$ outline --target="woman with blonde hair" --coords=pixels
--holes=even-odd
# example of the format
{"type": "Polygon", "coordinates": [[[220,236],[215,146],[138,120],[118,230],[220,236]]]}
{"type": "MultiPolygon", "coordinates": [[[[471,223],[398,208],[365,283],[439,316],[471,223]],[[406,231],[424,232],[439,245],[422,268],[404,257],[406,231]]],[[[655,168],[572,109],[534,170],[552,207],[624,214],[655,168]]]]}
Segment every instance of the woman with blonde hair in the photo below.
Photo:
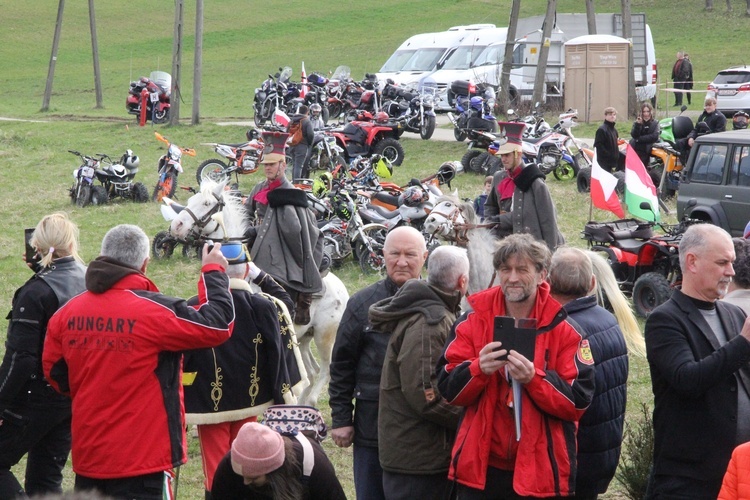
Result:
{"type": "Polygon", "coordinates": [[[37,272],[14,293],[7,334],[5,355],[0,368],[0,489],[0,498],[12,498],[62,492],[62,471],[67,461],[71,444],[71,412],[70,399],[59,394],[50,387],[43,376],[41,359],[48,321],[55,312],[71,298],[85,290],[84,277],[86,269],[78,253],[78,227],[63,213],[54,213],[43,218],[34,229],[30,242],[39,259],[26,263],[37,272]],[[28,452],[24,484],[23,488],[10,470],[28,452]]]}

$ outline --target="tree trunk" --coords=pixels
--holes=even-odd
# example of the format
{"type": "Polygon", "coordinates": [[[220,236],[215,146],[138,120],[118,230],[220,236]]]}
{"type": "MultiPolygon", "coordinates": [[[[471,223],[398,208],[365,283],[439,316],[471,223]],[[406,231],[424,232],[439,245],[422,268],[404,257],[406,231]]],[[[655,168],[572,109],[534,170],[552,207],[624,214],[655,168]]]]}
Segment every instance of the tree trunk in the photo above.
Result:
{"type": "Polygon", "coordinates": [[[733,11],[731,3],[731,0],[727,0],[727,11],[731,12],[732,11],[733,11]]]}
{"type": "MultiPolygon", "coordinates": [[[[596,14],[594,4],[594,0],[586,0],[586,9],[587,17],[588,33],[589,35],[597,34],[596,21],[596,14]]],[[[747,1],[750,2],[750,0],[747,1]]]]}
{"type": "Polygon", "coordinates": [[[512,60],[516,36],[521,0],[513,0],[512,3],[506,41],[505,51],[500,78],[497,80],[500,82],[498,103],[504,115],[511,104],[510,87],[510,74],[512,66],[512,60]]]}
{"type": "Polygon", "coordinates": [[[191,120],[191,125],[197,125],[200,120],[200,107],[202,76],[202,56],[204,8],[203,7],[203,0],[196,0],[196,17],[194,67],[193,88],[193,106],[191,120]]]}
{"type": "Polygon", "coordinates": [[[705,10],[711,12],[709,11],[713,11],[714,7],[713,4],[713,0],[706,0],[705,10]]]}
{"type": "Polygon", "coordinates": [[[635,89],[634,67],[632,39],[632,24],[630,4],[630,0],[621,0],[622,12],[623,34],[623,38],[627,39],[630,43],[628,54],[628,105],[627,116],[630,118],[636,118],[637,103],[635,89]]]}
{"type": "Polygon", "coordinates": [[[550,43],[550,39],[556,11],[556,6],[557,0],[548,0],[547,10],[542,31],[542,36],[536,70],[533,95],[533,102],[544,102],[544,96],[546,80],[546,71],[548,59],[550,43]]]}
{"type": "Polygon", "coordinates": [[[179,112],[181,96],[181,72],[182,40],[184,16],[184,0],[175,0],[175,18],[174,23],[172,73],[173,90],[170,102],[170,125],[177,125],[179,122],[179,112]]]}

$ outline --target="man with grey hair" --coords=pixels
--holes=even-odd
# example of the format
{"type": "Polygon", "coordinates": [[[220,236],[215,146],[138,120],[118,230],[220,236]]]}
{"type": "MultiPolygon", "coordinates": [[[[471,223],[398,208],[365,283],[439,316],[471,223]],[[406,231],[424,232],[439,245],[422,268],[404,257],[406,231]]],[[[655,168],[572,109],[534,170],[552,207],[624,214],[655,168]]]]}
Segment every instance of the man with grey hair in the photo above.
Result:
{"type": "Polygon", "coordinates": [[[72,455],[76,491],[95,490],[107,496],[160,500],[173,476],[173,469],[187,461],[181,377],[182,351],[215,346],[230,338],[234,323],[234,309],[226,270],[227,262],[217,243],[212,250],[204,246],[201,276],[198,283],[199,306],[191,308],[185,300],[163,295],[145,275],[149,260],[149,239],[138,226],[120,225],[110,230],[103,239],[101,255],[90,264],[86,273],[86,291],[73,298],[50,319],[43,352],[43,372],[54,388],[72,398],[72,455]]]}
{"type": "Polygon", "coordinates": [[[577,248],[561,247],[556,250],[552,257],[548,279],[551,289],[551,296],[562,304],[570,319],[577,324],[589,345],[595,362],[596,386],[591,404],[579,422],[575,498],[596,499],[598,495],[606,492],[618,466],[623,435],[624,418],[626,407],[628,373],[629,369],[627,346],[622,332],[614,315],[597,304],[597,296],[589,294],[597,286],[591,260],[585,252],[577,248]]]}
{"type": "Polygon", "coordinates": [[[385,356],[380,384],[380,409],[378,419],[378,445],[385,497],[390,500],[418,498],[448,498],[451,484],[447,477],[451,448],[461,410],[445,402],[438,392],[434,368],[460,307],[460,300],[467,290],[469,263],[465,249],[451,246],[440,246],[433,251],[429,259],[427,280],[412,279],[406,282],[394,296],[383,300],[370,307],[369,317],[374,330],[391,332],[385,356]]]}
{"type": "Polygon", "coordinates": [[[741,308],[717,299],[725,294],[734,274],[735,252],[730,235],[719,227],[709,224],[690,226],[681,239],[679,253],[682,276],[682,288],[674,291],[671,298],[653,311],[646,322],[645,337],[654,397],[654,450],[653,469],[647,498],[716,498],[733,449],[739,444],[750,441],[750,368],[750,324],[741,308]]]}
{"type": "Polygon", "coordinates": [[[573,495],[576,470],[576,425],[590,403],[594,388],[594,362],[588,344],[557,301],[550,297],[550,288],[546,280],[551,254],[547,246],[527,234],[513,234],[500,241],[493,257],[493,264],[498,273],[500,285],[471,295],[468,300],[472,310],[461,316],[454,325],[436,369],[440,393],[451,404],[466,408],[457,432],[450,462],[449,479],[457,482],[458,498],[564,497],[573,495]],[[507,321],[500,321],[499,333],[510,329],[517,339],[524,335],[533,335],[533,354],[525,355],[495,337],[497,316],[515,319],[532,319],[536,324],[536,329],[507,327],[507,321]]]}

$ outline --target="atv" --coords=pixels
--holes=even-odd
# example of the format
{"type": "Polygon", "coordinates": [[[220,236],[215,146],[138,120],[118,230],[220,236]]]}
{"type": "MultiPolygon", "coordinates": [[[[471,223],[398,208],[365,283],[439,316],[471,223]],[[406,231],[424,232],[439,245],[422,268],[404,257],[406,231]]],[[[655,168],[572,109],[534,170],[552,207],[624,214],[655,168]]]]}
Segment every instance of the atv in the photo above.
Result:
{"type": "Polygon", "coordinates": [[[356,119],[341,127],[325,133],[331,133],[336,139],[337,144],[344,150],[344,157],[347,163],[359,156],[367,157],[377,154],[386,158],[394,166],[402,165],[405,155],[403,147],[399,140],[404,131],[403,124],[397,121],[391,120],[385,112],[376,113],[374,121],[371,113],[362,110],[356,119]]]}

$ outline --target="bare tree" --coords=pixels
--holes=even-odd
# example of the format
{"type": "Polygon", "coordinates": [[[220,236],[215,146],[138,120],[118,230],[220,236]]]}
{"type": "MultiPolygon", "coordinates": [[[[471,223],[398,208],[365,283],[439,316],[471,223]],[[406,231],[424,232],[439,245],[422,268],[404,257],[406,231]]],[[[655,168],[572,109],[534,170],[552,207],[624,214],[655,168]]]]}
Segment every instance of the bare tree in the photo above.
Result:
{"type": "Polygon", "coordinates": [[[594,0],[586,0],[587,26],[588,24],[588,34],[592,35],[597,33],[596,22],[596,15],[594,5],[594,0]]]}
{"type": "Polygon", "coordinates": [[[637,104],[635,90],[634,61],[633,57],[632,24],[630,4],[630,0],[621,0],[622,12],[622,27],[623,37],[629,41],[628,60],[627,68],[628,74],[628,104],[627,117],[634,117],[637,108],[637,104]]]}
{"type": "Polygon", "coordinates": [[[500,108],[504,113],[510,106],[511,101],[514,96],[510,96],[510,74],[512,66],[513,50],[514,52],[518,20],[521,0],[513,0],[511,9],[506,41],[504,57],[500,78],[499,80],[500,84],[499,103],[500,108]]]}
{"type": "Polygon", "coordinates": [[[554,22],[554,18],[556,11],[556,6],[557,0],[548,0],[546,13],[542,31],[542,39],[538,57],[537,65],[534,84],[533,97],[533,102],[542,102],[544,98],[545,85],[546,81],[546,72],[550,43],[550,39],[554,22]]]}
{"type": "Polygon", "coordinates": [[[177,125],[179,122],[179,112],[181,97],[181,72],[182,40],[184,16],[184,0],[175,0],[175,16],[173,42],[172,63],[173,90],[170,109],[170,125],[177,125]]]}

